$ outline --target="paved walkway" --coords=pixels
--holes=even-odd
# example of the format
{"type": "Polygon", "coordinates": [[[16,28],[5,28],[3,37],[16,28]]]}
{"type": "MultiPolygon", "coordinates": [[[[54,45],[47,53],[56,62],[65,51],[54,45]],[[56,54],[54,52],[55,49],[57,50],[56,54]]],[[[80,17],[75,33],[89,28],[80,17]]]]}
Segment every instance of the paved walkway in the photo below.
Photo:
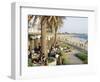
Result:
{"type": "Polygon", "coordinates": [[[67,56],[69,63],[70,64],[83,64],[83,63],[80,59],[75,56],[76,52],[77,54],[78,52],[79,51],[75,50],[74,51],[69,53],[67,56]]]}

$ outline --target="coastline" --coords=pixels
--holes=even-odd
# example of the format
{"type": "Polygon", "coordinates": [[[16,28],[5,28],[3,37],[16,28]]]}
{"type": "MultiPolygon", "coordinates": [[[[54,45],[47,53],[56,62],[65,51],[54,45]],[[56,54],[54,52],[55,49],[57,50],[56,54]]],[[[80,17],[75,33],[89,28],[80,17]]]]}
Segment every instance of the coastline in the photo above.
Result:
{"type": "Polygon", "coordinates": [[[88,40],[82,40],[76,37],[72,37],[75,35],[71,34],[58,34],[58,41],[59,39],[71,45],[73,45],[82,49],[86,50],[87,52],[88,46],[88,40]]]}

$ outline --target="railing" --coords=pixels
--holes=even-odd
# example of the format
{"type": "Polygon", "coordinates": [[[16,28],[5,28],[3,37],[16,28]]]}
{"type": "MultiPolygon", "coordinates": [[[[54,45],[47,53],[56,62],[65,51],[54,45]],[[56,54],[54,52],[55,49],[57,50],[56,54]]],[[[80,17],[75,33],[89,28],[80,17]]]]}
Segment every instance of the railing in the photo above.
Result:
{"type": "Polygon", "coordinates": [[[87,51],[88,47],[88,43],[85,42],[87,41],[82,41],[73,37],[64,35],[60,36],[59,35],[59,39],[61,39],[61,41],[62,41],[73,46],[77,48],[82,49],[87,51]]]}

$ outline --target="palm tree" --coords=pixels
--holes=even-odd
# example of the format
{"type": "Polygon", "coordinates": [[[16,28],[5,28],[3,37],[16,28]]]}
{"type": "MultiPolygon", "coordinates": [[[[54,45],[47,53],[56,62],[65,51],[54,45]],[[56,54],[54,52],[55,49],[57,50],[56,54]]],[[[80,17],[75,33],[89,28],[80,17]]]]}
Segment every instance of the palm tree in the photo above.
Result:
{"type": "Polygon", "coordinates": [[[46,42],[47,34],[47,30],[50,29],[52,30],[55,35],[54,41],[53,44],[55,44],[56,43],[57,33],[58,28],[61,27],[62,23],[63,25],[63,18],[65,17],[57,16],[29,16],[28,19],[29,22],[31,18],[34,17],[33,26],[34,24],[37,19],[38,18],[39,18],[41,27],[41,53],[42,55],[40,56],[44,56],[45,60],[46,61],[42,63],[45,65],[48,65],[48,59],[47,46],[47,40],[46,42]]]}
{"type": "MultiPolygon", "coordinates": [[[[32,29],[31,30],[35,28],[32,28],[36,25],[35,24],[37,21],[38,16],[30,15],[28,17],[28,29],[32,29]]],[[[32,55],[32,50],[34,47],[34,39],[33,41],[32,36],[35,34],[33,32],[29,32],[28,35],[28,40],[30,44],[29,47],[30,55],[32,55]]]]}
{"type": "MultiPolygon", "coordinates": [[[[32,55],[32,40],[29,34],[28,36],[28,42],[29,44],[28,48],[30,53],[29,57],[30,56],[31,59],[32,55]]],[[[28,18],[28,26],[30,22],[33,17],[33,15],[29,15],[28,18]]],[[[29,29],[29,26],[28,27],[29,29]]]]}
{"type": "Polygon", "coordinates": [[[63,25],[63,18],[65,17],[57,16],[53,18],[57,21],[54,21],[54,31],[55,29],[54,33],[55,37],[54,35],[54,41],[53,46],[55,46],[57,38],[57,32],[59,28],[63,25]]]}
{"type": "Polygon", "coordinates": [[[57,32],[58,28],[62,25],[63,21],[62,22],[63,17],[59,16],[41,16],[41,43],[42,49],[42,53],[45,57],[45,65],[49,64],[48,63],[48,57],[47,53],[48,55],[47,50],[47,40],[46,42],[47,35],[46,37],[47,33],[47,29],[49,28],[53,30],[54,32],[55,30],[55,35],[54,44],[56,42],[57,32]]]}
{"type": "Polygon", "coordinates": [[[46,30],[48,26],[47,21],[48,17],[44,16],[41,16],[41,50],[42,54],[41,52],[43,58],[44,55],[45,60],[44,58],[44,62],[41,62],[45,65],[49,64],[48,63],[48,59],[47,50],[47,44],[46,39],[47,35],[46,37],[47,31],[46,30]]]}

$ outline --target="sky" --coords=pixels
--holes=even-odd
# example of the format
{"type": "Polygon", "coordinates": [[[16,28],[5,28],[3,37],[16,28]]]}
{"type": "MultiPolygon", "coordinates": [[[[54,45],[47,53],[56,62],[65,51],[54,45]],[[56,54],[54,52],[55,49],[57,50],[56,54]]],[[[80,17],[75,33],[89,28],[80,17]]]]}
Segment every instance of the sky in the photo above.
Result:
{"type": "Polygon", "coordinates": [[[63,25],[59,30],[59,32],[63,32],[74,33],[88,33],[88,18],[86,17],[66,17],[64,20],[64,24],[63,25]]]}

